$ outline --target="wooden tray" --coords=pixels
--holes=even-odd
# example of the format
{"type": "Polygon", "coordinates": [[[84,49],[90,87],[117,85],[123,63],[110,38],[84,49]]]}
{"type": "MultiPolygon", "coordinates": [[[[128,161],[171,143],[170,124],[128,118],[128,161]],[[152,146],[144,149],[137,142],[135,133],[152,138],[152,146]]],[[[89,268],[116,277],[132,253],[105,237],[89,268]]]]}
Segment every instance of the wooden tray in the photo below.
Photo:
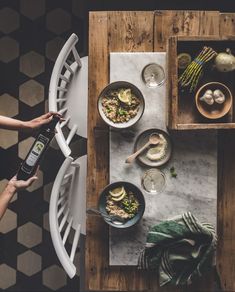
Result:
{"type": "Polygon", "coordinates": [[[202,116],[198,111],[195,104],[195,96],[197,91],[203,84],[214,81],[220,82],[226,85],[231,91],[234,98],[235,94],[235,71],[227,73],[221,73],[216,70],[211,70],[209,74],[205,73],[199,82],[196,91],[193,93],[189,93],[189,90],[182,90],[178,85],[178,78],[183,71],[178,69],[177,55],[181,53],[189,53],[192,57],[192,59],[198,54],[205,45],[211,47],[218,52],[224,52],[228,48],[234,51],[235,43],[235,38],[233,37],[186,37],[170,37],[168,41],[167,52],[168,73],[167,84],[167,89],[168,99],[167,97],[168,108],[167,125],[169,129],[176,130],[203,129],[230,129],[235,128],[235,107],[234,102],[230,112],[222,118],[215,120],[208,119],[202,116]]]}

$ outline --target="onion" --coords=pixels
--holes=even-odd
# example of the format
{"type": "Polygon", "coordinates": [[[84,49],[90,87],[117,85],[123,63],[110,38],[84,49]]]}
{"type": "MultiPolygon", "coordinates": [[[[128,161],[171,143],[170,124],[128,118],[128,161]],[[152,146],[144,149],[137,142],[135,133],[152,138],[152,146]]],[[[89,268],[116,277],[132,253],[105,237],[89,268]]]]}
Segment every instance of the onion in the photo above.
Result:
{"type": "Polygon", "coordinates": [[[215,59],[215,65],[218,71],[223,72],[229,72],[235,70],[235,58],[232,54],[230,50],[231,49],[227,49],[226,52],[222,52],[217,55],[215,59]]]}

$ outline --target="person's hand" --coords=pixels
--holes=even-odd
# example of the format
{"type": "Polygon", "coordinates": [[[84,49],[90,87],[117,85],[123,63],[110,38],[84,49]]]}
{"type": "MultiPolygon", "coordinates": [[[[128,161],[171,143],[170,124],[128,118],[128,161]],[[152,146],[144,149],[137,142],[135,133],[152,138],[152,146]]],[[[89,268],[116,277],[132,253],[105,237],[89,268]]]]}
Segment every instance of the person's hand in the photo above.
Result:
{"type": "Polygon", "coordinates": [[[60,120],[64,120],[60,114],[56,112],[49,112],[45,114],[29,121],[26,121],[25,124],[26,129],[32,130],[40,128],[43,125],[47,124],[52,120],[53,116],[58,116],[62,119],[60,120]]]}
{"type": "Polygon", "coordinates": [[[31,185],[34,181],[38,179],[39,178],[35,175],[31,177],[27,180],[26,181],[22,180],[17,180],[16,174],[8,183],[8,185],[14,189],[14,191],[19,191],[17,190],[25,189],[31,185]]]}

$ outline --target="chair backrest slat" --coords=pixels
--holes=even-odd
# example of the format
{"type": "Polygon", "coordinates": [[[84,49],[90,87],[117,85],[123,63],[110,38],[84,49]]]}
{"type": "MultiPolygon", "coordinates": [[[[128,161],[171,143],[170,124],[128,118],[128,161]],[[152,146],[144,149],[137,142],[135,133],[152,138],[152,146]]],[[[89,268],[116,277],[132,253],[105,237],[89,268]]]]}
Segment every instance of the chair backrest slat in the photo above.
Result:
{"type": "Polygon", "coordinates": [[[70,143],[72,139],[75,135],[77,130],[77,125],[74,125],[72,129],[71,129],[67,138],[66,141],[67,144],[71,144],[70,143]]]}
{"type": "Polygon", "coordinates": [[[72,74],[74,74],[74,72],[71,67],[66,61],[64,64],[64,65],[67,70],[72,74]]]}
{"type": "Polygon", "coordinates": [[[67,125],[70,119],[70,116],[69,116],[65,119],[66,120],[60,123],[60,128],[62,128],[67,125]]]}
{"type": "Polygon", "coordinates": [[[75,59],[78,64],[79,67],[82,67],[82,65],[80,57],[75,47],[73,47],[72,50],[73,54],[75,59]]]}
{"type": "Polygon", "coordinates": [[[66,92],[68,91],[67,88],[61,87],[57,87],[58,92],[59,91],[66,92]]]}
{"type": "Polygon", "coordinates": [[[64,235],[62,240],[64,245],[65,245],[66,242],[69,234],[70,233],[73,221],[73,218],[71,217],[66,228],[64,235]]]}
{"type": "Polygon", "coordinates": [[[68,206],[68,201],[67,199],[59,210],[58,208],[57,218],[59,219],[63,212],[68,206]]]}
{"type": "Polygon", "coordinates": [[[70,257],[71,261],[75,260],[74,259],[75,254],[79,239],[81,231],[81,226],[82,225],[78,224],[76,229],[73,241],[71,252],[70,257]]]}
{"type": "Polygon", "coordinates": [[[59,199],[57,203],[57,206],[62,205],[63,205],[64,201],[68,198],[67,197],[65,193],[64,195],[59,197],[59,199]]]}
{"type": "Polygon", "coordinates": [[[59,110],[58,112],[62,115],[69,109],[65,107],[65,108],[59,110]]]}
{"type": "Polygon", "coordinates": [[[69,209],[68,207],[66,212],[65,212],[63,217],[59,225],[59,232],[61,232],[68,218],[69,214],[69,209]]]}
{"type": "Polygon", "coordinates": [[[63,75],[61,73],[60,78],[61,79],[67,83],[69,83],[71,81],[63,75]]]}

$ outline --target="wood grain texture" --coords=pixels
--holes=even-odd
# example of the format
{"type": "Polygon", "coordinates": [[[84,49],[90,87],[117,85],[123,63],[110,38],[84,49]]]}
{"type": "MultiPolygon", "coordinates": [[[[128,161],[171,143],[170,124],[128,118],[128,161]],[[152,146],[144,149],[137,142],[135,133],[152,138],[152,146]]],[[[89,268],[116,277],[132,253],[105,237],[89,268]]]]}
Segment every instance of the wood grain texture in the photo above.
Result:
{"type": "Polygon", "coordinates": [[[194,123],[192,124],[177,124],[177,130],[195,130],[212,129],[234,129],[235,127],[235,123],[223,123],[205,124],[199,123],[201,124],[194,123]]]}
{"type": "MultiPolygon", "coordinates": [[[[218,167],[218,223],[217,221],[218,229],[218,234],[217,263],[217,268],[219,272],[222,286],[225,291],[235,291],[235,282],[234,278],[235,272],[235,218],[234,214],[235,206],[235,137],[235,130],[228,130],[230,131],[220,130],[218,136],[218,142],[219,146],[218,159],[219,166],[218,167]]],[[[220,36],[229,35],[235,36],[235,26],[234,22],[235,18],[235,13],[223,14],[220,15],[220,36]]]]}
{"type": "Polygon", "coordinates": [[[154,35],[155,33],[154,50],[157,51],[166,51],[166,45],[167,41],[170,36],[199,36],[219,35],[219,11],[169,11],[155,11],[155,18],[154,35]]]}
{"type": "Polygon", "coordinates": [[[167,90],[167,96],[166,100],[167,104],[167,115],[166,120],[167,126],[171,129],[176,129],[177,127],[178,119],[177,121],[178,113],[178,74],[177,70],[178,66],[177,62],[177,58],[172,58],[172,56],[176,56],[177,54],[177,37],[173,37],[175,36],[169,38],[169,40],[167,44],[167,64],[168,72],[167,87],[166,92],[167,90]]]}
{"type": "Polygon", "coordinates": [[[153,12],[128,12],[114,11],[109,13],[108,29],[109,31],[109,48],[110,52],[134,52],[149,51],[153,51],[153,20],[154,22],[153,12]]]}
{"type": "MultiPolygon", "coordinates": [[[[94,135],[94,128],[97,126],[106,127],[101,121],[97,111],[97,98],[101,90],[107,85],[109,78],[109,68],[108,64],[109,56],[109,51],[153,51],[152,41],[153,35],[153,12],[95,12],[90,14],[89,19],[89,84],[88,145],[88,167],[87,190],[87,207],[96,207],[101,189],[108,184],[109,165],[108,167],[109,158],[108,135],[105,136],[104,132],[99,135],[94,135]]],[[[86,254],[86,289],[92,291],[147,291],[149,288],[149,279],[145,276],[145,272],[139,271],[135,268],[125,267],[109,267],[108,227],[103,220],[89,214],[87,219],[86,254]]]]}
{"type": "MultiPolygon", "coordinates": [[[[108,72],[107,23],[107,12],[100,12],[98,13],[90,13],[89,25],[89,59],[88,68],[89,76],[88,117],[88,143],[87,147],[88,155],[87,193],[87,207],[96,207],[98,195],[101,189],[108,181],[108,137],[94,137],[94,128],[98,125],[105,127],[100,118],[97,109],[97,97],[102,89],[108,82],[108,72]]],[[[97,217],[87,216],[87,226],[86,249],[85,253],[86,261],[86,268],[85,272],[86,278],[86,287],[92,290],[99,290],[99,288],[102,284],[102,274],[103,264],[102,259],[104,256],[106,246],[101,243],[106,240],[108,231],[103,221],[97,217]],[[97,255],[99,255],[100,261],[97,255]]]]}
{"type": "Polygon", "coordinates": [[[219,23],[220,33],[221,37],[225,35],[230,36],[231,36],[235,37],[235,14],[233,13],[221,13],[220,16],[220,25],[219,23]]]}
{"type": "MultiPolygon", "coordinates": [[[[88,167],[87,190],[87,207],[96,207],[100,191],[109,181],[108,135],[103,130],[103,134],[94,135],[95,126],[106,128],[99,116],[97,110],[97,96],[109,80],[109,51],[151,51],[156,50],[161,51],[166,48],[166,40],[172,30],[176,36],[182,30],[184,35],[190,34],[190,31],[206,34],[217,33],[218,27],[224,34],[224,29],[233,32],[232,20],[226,20],[226,25],[221,23],[217,26],[218,22],[217,16],[219,12],[208,12],[208,16],[203,12],[198,13],[186,12],[159,12],[158,19],[153,26],[154,18],[152,12],[91,12],[89,18],[89,103],[88,126],[88,167]],[[156,25],[161,19],[162,33],[156,25]],[[179,20],[179,15],[183,15],[184,21],[179,20]],[[199,17],[205,24],[199,24],[199,17]],[[162,18],[167,14],[167,22],[162,18]],[[201,15],[205,15],[206,19],[202,20],[201,15]]],[[[166,287],[159,289],[156,273],[146,273],[142,271],[138,271],[133,267],[109,267],[108,254],[108,226],[99,218],[89,215],[87,219],[86,258],[86,289],[92,291],[141,291],[158,292],[214,291],[212,285],[213,277],[206,277],[192,287],[178,288],[166,287]]],[[[235,235],[235,224],[232,212],[235,204],[234,194],[235,188],[234,178],[235,174],[235,132],[230,130],[229,132],[222,131],[219,135],[220,152],[219,157],[219,172],[218,227],[220,238],[218,252],[218,267],[222,277],[222,282],[227,291],[235,290],[234,277],[235,250],[233,246],[235,235]]],[[[220,22],[225,18],[223,14],[220,22]]]]}

